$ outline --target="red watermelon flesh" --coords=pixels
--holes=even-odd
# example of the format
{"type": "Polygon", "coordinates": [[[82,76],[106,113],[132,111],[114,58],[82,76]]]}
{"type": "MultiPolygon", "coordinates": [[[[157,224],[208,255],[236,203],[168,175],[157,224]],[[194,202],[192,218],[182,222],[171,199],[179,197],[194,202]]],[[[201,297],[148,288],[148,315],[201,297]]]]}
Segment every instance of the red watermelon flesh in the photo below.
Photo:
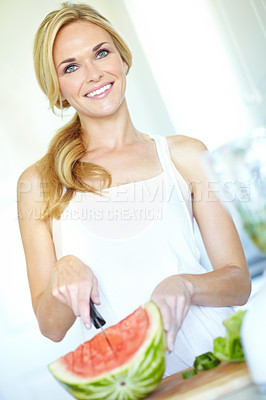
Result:
{"type": "Polygon", "coordinates": [[[154,390],[162,378],[165,366],[164,355],[166,349],[165,334],[160,313],[155,303],[151,301],[136,310],[130,315],[116,325],[109,327],[105,331],[112,345],[112,349],[101,332],[93,338],[80,346],[74,351],[60,358],[49,365],[49,369],[56,379],[76,398],[82,400],[128,400],[141,399],[154,390]]]}
{"type": "Polygon", "coordinates": [[[96,335],[95,337],[81,345],[73,352],[71,352],[61,358],[61,362],[64,363],[66,369],[69,369],[73,373],[87,378],[91,378],[107,372],[119,367],[129,360],[134,355],[146,338],[149,326],[150,325],[147,312],[144,308],[140,307],[132,314],[123,320],[117,325],[106,329],[105,332],[113,348],[111,348],[102,332],[96,335]]]}

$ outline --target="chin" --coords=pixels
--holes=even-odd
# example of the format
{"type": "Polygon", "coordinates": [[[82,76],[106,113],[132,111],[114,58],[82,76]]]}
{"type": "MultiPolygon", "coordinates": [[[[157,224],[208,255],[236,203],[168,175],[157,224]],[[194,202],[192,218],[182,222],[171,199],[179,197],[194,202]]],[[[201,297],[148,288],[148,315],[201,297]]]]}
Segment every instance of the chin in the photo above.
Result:
{"type": "Polygon", "coordinates": [[[120,108],[121,104],[120,104],[115,107],[114,106],[103,108],[105,109],[98,110],[94,113],[89,113],[86,115],[93,117],[106,117],[114,115],[120,108]]]}

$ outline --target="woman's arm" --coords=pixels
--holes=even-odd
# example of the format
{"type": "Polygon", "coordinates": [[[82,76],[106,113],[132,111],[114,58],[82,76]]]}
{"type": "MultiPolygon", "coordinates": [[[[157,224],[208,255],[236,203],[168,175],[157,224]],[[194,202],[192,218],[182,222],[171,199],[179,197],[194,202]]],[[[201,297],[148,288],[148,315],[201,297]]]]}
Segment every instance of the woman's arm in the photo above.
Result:
{"type": "Polygon", "coordinates": [[[31,293],[33,308],[37,318],[41,332],[53,341],[58,341],[62,340],[68,330],[73,324],[77,316],[81,316],[84,323],[90,325],[89,306],[89,302],[90,296],[96,304],[99,304],[97,281],[91,269],[77,258],[71,255],[63,257],[57,261],[56,258],[52,236],[51,228],[49,220],[44,221],[40,219],[43,206],[42,197],[42,190],[38,174],[34,165],[25,171],[20,177],[18,183],[17,199],[18,203],[18,217],[21,234],[26,260],[29,283],[31,293]]]}
{"type": "Polygon", "coordinates": [[[165,327],[168,332],[168,347],[172,347],[177,331],[180,327],[188,311],[191,304],[209,306],[228,306],[245,304],[250,294],[251,284],[249,272],[240,240],[232,219],[218,199],[203,170],[199,157],[206,148],[201,142],[190,138],[176,136],[168,139],[171,156],[174,163],[190,187],[193,201],[193,213],[197,222],[209,257],[214,271],[197,275],[187,274],[177,275],[166,279],[155,288],[152,297],[161,308],[165,327]]]}
{"type": "MultiPolygon", "coordinates": [[[[214,271],[200,276],[197,275],[193,280],[193,295],[192,300],[193,304],[216,306],[220,306],[241,305],[245,304],[249,297],[251,284],[249,272],[241,242],[233,221],[231,217],[219,200],[202,166],[200,157],[206,150],[205,145],[197,140],[189,138],[184,138],[183,150],[184,158],[182,164],[184,166],[182,172],[191,189],[193,205],[193,214],[198,224],[207,253],[214,271]],[[204,284],[203,290],[200,290],[202,279],[204,284]]],[[[178,168],[180,157],[176,154],[178,158],[175,162],[178,168]]],[[[191,280],[187,275],[186,279],[191,280]]]]}

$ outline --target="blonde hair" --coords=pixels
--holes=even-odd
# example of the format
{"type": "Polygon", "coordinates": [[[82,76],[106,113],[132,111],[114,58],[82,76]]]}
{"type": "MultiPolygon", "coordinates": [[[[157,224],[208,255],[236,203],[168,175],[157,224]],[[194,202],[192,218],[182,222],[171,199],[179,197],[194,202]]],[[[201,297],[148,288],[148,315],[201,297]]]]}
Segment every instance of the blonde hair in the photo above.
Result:
{"type": "MultiPolygon", "coordinates": [[[[70,122],[58,131],[51,142],[46,155],[37,164],[39,175],[46,188],[43,192],[44,203],[45,205],[41,219],[46,219],[52,217],[59,218],[76,191],[89,191],[95,193],[99,193],[92,186],[84,183],[83,178],[101,180],[104,186],[111,186],[111,175],[103,168],[95,164],[82,162],[80,161],[87,151],[83,140],[81,126],[78,114],[76,113],[70,122]]],[[[61,101],[59,85],[57,74],[53,58],[53,48],[55,39],[60,29],[68,24],[79,21],[87,21],[95,24],[106,30],[110,34],[115,45],[121,57],[126,62],[129,71],[132,64],[132,55],[128,47],[122,38],[115,30],[109,21],[91,6],[84,4],[71,4],[63,3],[61,8],[48,14],[41,24],[36,34],[34,44],[34,64],[36,76],[41,89],[45,93],[49,100],[51,109],[54,111],[54,107],[61,109],[69,107],[69,103],[65,100],[61,101]]]]}

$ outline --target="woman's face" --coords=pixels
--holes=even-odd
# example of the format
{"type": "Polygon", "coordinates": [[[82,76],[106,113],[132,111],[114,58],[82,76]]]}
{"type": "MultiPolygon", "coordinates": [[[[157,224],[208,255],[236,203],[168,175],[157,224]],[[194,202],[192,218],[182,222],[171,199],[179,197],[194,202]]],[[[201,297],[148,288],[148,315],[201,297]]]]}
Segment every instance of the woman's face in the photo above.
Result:
{"type": "Polygon", "coordinates": [[[75,108],[80,117],[100,117],[113,114],[119,107],[123,101],[126,87],[126,78],[127,66],[121,57],[113,42],[111,35],[102,28],[92,23],[85,21],[79,21],[70,24],[62,28],[57,35],[54,44],[53,56],[55,65],[57,72],[62,100],[67,100],[69,104],[75,108]]]}

